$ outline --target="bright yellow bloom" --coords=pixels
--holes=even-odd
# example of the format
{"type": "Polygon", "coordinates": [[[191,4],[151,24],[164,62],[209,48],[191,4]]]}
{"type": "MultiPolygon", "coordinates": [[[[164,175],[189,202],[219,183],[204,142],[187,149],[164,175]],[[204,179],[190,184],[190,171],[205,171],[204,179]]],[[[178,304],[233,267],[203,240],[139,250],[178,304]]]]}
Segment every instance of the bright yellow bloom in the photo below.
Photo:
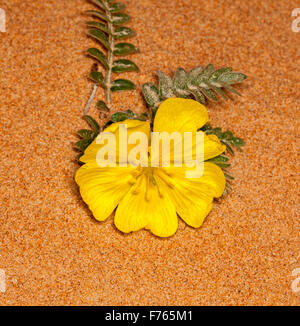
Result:
{"type": "MultiPolygon", "coordinates": [[[[159,237],[168,237],[174,234],[178,227],[178,219],[177,214],[189,225],[195,228],[200,227],[212,207],[213,198],[222,196],[225,188],[225,178],[221,169],[216,165],[210,162],[204,162],[204,172],[200,178],[186,178],[187,167],[176,167],[172,165],[168,167],[134,167],[130,166],[124,167],[119,166],[113,167],[98,167],[96,160],[97,153],[102,145],[96,143],[96,139],[86,150],[81,159],[85,164],[78,169],[75,179],[79,186],[82,197],[87,204],[97,220],[104,221],[116,210],[114,220],[116,227],[121,231],[126,233],[146,228],[159,237]]],[[[158,109],[155,118],[153,132],[195,132],[209,120],[206,108],[195,100],[172,98],[163,102],[158,109]]],[[[126,120],[121,122],[110,125],[105,131],[115,133],[118,143],[118,124],[127,124],[128,137],[133,132],[139,131],[145,133],[150,140],[150,123],[136,120],[126,120]]],[[[204,135],[204,161],[217,156],[225,151],[225,146],[221,144],[218,138],[213,135],[204,135]]],[[[129,144],[128,153],[131,148],[129,144]]]]}

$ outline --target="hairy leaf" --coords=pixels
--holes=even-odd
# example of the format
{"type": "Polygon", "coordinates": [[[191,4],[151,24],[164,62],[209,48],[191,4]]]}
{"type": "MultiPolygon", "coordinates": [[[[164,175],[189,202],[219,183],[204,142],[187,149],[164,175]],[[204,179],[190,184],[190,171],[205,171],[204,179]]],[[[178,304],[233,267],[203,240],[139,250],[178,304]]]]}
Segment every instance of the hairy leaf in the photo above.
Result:
{"type": "Polygon", "coordinates": [[[203,88],[201,87],[200,89],[201,91],[208,100],[216,101],[217,103],[218,99],[217,97],[212,90],[203,88]]]}
{"type": "Polygon", "coordinates": [[[173,80],[173,89],[176,95],[181,96],[179,95],[186,96],[184,95],[189,95],[189,93],[186,89],[186,85],[187,75],[186,71],[182,68],[178,68],[175,73],[173,80]]]}
{"type": "Polygon", "coordinates": [[[166,99],[174,96],[173,89],[173,82],[171,78],[167,75],[160,71],[158,71],[157,74],[158,74],[159,82],[159,93],[161,98],[166,99]]]}
{"type": "Polygon", "coordinates": [[[216,93],[222,97],[226,100],[228,99],[228,98],[224,91],[220,88],[211,84],[209,84],[210,88],[212,88],[215,92],[216,93]]]}
{"type": "Polygon", "coordinates": [[[240,83],[241,82],[246,79],[246,75],[242,74],[243,73],[229,72],[224,72],[218,79],[218,81],[228,84],[240,83]]]}
{"type": "Polygon", "coordinates": [[[187,87],[190,87],[197,86],[197,79],[199,75],[203,70],[203,67],[199,66],[194,68],[187,74],[187,78],[186,83],[187,87]]]}
{"type": "Polygon", "coordinates": [[[213,65],[212,64],[208,64],[203,70],[201,74],[206,75],[208,77],[210,77],[214,71],[215,70],[213,65]]]}
{"type": "Polygon", "coordinates": [[[147,104],[151,107],[153,107],[157,105],[160,101],[159,91],[157,87],[154,84],[150,83],[145,83],[142,87],[142,92],[145,100],[147,104]]]}
{"type": "Polygon", "coordinates": [[[193,95],[196,101],[200,102],[201,104],[205,104],[206,100],[205,101],[205,97],[202,93],[198,88],[195,88],[191,90],[191,92],[193,95]]]}
{"type": "Polygon", "coordinates": [[[218,69],[211,75],[210,80],[217,80],[219,76],[226,72],[228,72],[232,71],[232,68],[228,67],[224,67],[226,68],[222,68],[218,69]]]}

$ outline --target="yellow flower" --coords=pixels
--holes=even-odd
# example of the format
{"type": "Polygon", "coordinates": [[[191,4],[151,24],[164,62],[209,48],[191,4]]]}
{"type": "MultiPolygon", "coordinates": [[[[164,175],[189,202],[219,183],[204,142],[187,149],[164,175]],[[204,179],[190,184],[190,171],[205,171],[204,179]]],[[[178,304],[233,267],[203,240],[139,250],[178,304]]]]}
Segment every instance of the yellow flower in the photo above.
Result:
{"type": "MultiPolygon", "coordinates": [[[[116,209],[114,223],[119,230],[126,233],[143,229],[148,229],[154,234],[160,237],[168,237],[174,234],[178,227],[178,219],[177,214],[189,225],[195,228],[200,227],[212,207],[213,198],[222,196],[225,186],[225,178],[221,169],[216,165],[210,162],[204,162],[204,172],[200,178],[186,178],[187,166],[177,167],[173,165],[169,167],[135,167],[131,166],[121,167],[118,162],[116,167],[99,167],[96,161],[97,154],[102,145],[94,141],[86,150],[81,159],[85,164],[78,169],[75,179],[79,186],[83,200],[87,203],[95,218],[100,221],[107,219],[116,209]]],[[[206,108],[198,102],[188,99],[172,98],[163,102],[157,110],[153,128],[153,132],[190,132],[194,133],[208,121],[208,116],[206,108]]],[[[115,133],[118,144],[118,136],[119,124],[126,124],[128,135],[136,131],[145,133],[150,141],[150,123],[136,120],[126,120],[121,122],[110,125],[105,131],[115,133]]],[[[213,135],[204,135],[204,161],[217,156],[225,151],[225,146],[221,144],[218,138],[213,135]]],[[[134,145],[128,145],[128,150],[134,145]]]]}

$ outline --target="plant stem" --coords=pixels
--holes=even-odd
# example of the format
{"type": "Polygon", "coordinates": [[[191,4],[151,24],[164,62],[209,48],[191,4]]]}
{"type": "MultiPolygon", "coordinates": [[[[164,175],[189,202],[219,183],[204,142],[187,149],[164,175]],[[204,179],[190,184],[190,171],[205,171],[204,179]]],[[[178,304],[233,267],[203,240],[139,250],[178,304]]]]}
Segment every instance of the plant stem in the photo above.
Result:
{"type": "Polygon", "coordinates": [[[108,18],[108,23],[109,37],[108,42],[109,40],[110,49],[108,49],[108,68],[106,72],[105,80],[106,86],[106,100],[107,104],[110,104],[112,100],[111,90],[112,78],[112,71],[113,63],[114,55],[113,57],[114,45],[114,27],[112,22],[111,21],[111,14],[108,7],[106,3],[105,4],[105,8],[106,14],[108,18]]]}
{"type": "Polygon", "coordinates": [[[85,107],[84,111],[84,115],[87,115],[91,104],[96,94],[98,87],[98,85],[94,84],[92,92],[90,97],[85,107]]]}

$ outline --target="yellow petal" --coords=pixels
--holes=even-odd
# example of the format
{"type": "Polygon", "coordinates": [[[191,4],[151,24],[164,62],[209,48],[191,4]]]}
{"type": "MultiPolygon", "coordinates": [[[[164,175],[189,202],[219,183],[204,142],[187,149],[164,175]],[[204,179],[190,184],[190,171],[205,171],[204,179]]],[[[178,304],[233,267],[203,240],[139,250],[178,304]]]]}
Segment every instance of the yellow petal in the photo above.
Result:
{"type": "Polygon", "coordinates": [[[150,136],[150,124],[148,121],[132,120],[128,119],[123,121],[114,123],[108,126],[104,131],[105,132],[110,132],[115,133],[118,129],[119,125],[123,125],[124,124],[127,126],[128,132],[137,131],[146,133],[149,138],[150,136]]]}
{"type": "Polygon", "coordinates": [[[154,132],[161,132],[165,131],[170,133],[175,132],[195,132],[205,124],[208,120],[208,114],[205,106],[194,100],[189,99],[175,98],[171,98],[164,101],[159,107],[156,114],[154,121],[154,132]]]}
{"type": "MultiPolygon", "coordinates": [[[[150,123],[148,122],[136,120],[125,120],[125,121],[114,123],[108,127],[102,132],[110,132],[116,135],[116,160],[118,163],[119,153],[119,125],[127,125],[127,138],[126,140],[128,144],[128,139],[133,132],[142,132],[146,134],[149,142],[150,138],[150,123]]],[[[97,137],[87,148],[84,153],[84,154],[80,159],[80,161],[86,163],[95,161],[98,152],[105,144],[97,144],[97,137]]],[[[128,152],[136,145],[128,145],[128,148],[127,152],[128,152]]]]}
{"type": "Polygon", "coordinates": [[[206,135],[205,133],[204,140],[204,160],[209,160],[207,159],[213,158],[221,154],[226,150],[226,146],[221,143],[219,139],[216,135],[206,135]]]}
{"type": "Polygon", "coordinates": [[[87,204],[97,220],[102,221],[110,216],[120,201],[129,190],[132,185],[133,174],[131,174],[135,169],[131,167],[122,167],[102,168],[98,167],[96,163],[90,163],[82,166],[77,170],[75,178],[76,181],[79,186],[81,195],[83,199],[87,204]]]}
{"type": "MultiPolygon", "coordinates": [[[[226,146],[222,144],[217,136],[213,135],[206,135],[203,131],[198,131],[197,134],[202,134],[204,138],[200,138],[198,144],[196,138],[196,132],[192,134],[191,144],[185,144],[184,138],[181,143],[175,142],[174,140],[170,141],[170,163],[172,164],[176,162],[181,161],[182,163],[187,162],[192,158],[193,161],[198,160],[205,161],[211,158],[213,158],[221,154],[226,150],[226,146]],[[185,157],[186,152],[189,156],[189,151],[191,151],[191,156],[185,157]]],[[[159,147],[159,153],[157,156],[159,160],[159,166],[167,166],[162,164],[164,161],[163,156],[163,151],[162,140],[160,140],[159,147]]],[[[150,148],[150,154],[152,158],[152,148],[150,148]]]]}
{"type": "Polygon", "coordinates": [[[223,194],[225,187],[225,178],[221,169],[213,163],[205,162],[204,165],[204,172],[202,177],[192,179],[186,177],[185,173],[186,169],[173,167],[161,169],[159,173],[160,178],[158,180],[159,186],[163,188],[168,194],[176,208],[178,215],[189,225],[196,228],[201,226],[205,218],[211,210],[213,198],[221,196],[223,194]]]}
{"type": "MultiPolygon", "coordinates": [[[[199,154],[203,154],[204,161],[209,160],[207,159],[213,158],[221,154],[226,150],[226,146],[221,143],[219,139],[216,135],[207,135],[203,132],[201,131],[196,132],[203,135],[203,139],[200,141],[198,150],[199,154]]],[[[192,138],[192,157],[194,161],[196,158],[196,133],[193,133],[192,138]]],[[[186,150],[188,149],[190,148],[186,148],[186,150]]],[[[184,146],[183,149],[184,151],[184,146]]]]}
{"type": "Polygon", "coordinates": [[[149,229],[154,235],[161,237],[168,237],[174,234],[178,227],[178,220],[175,208],[167,194],[160,196],[157,186],[152,183],[147,175],[142,175],[137,188],[133,187],[121,201],[116,211],[115,218],[115,226],[121,231],[126,233],[139,230],[143,228],[149,229]]]}

